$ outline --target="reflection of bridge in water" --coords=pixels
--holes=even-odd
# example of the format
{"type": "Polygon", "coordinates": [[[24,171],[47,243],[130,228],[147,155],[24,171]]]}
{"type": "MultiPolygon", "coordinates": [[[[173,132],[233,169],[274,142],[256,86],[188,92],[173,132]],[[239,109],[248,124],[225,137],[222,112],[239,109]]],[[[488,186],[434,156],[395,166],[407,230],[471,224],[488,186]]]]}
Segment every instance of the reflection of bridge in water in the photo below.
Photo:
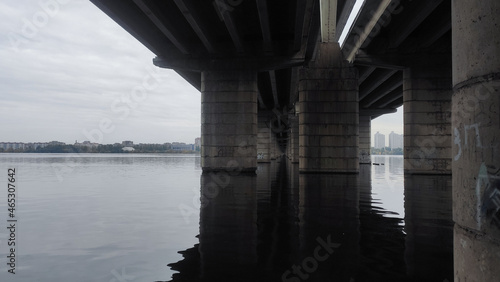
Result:
{"type": "MultiPolygon", "coordinates": [[[[298,165],[284,161],[258,165],[257,175],[235,175],[216,183],[212,174],[201,175],[201,187],[202,207],[200,213],[200,225],[199,244],[190,249],[180,252],[184,259],[169,266],[178,272],[171,281],[424,281],[453,281],[453,257],[451,209],[451,177],[446,175],[436,175],[431,178],[416,175],[405,178],[404,188],[402,180],[394,183],[394,193],[400,193],[404,189],[405,199],[404,218],[382,208],[378,199],[372,199],[371,166],[362,166],[359,174],[297,174],[298,165]],[[331,249],[327,247],[331,242],[331,249]]],[[[387,165],[390,170],[402,169],[402,158],[394,158],[387,165]]],[[[373,167],[374,174],[384,175],[373,167]]]]}
{"type": "MultiPolygon", "coordinates": [[[[500,192],[496,180],[500,175],[499,141],[500,137],[500,97],[499,93],[500,69],[500,2],[496,0],[471,1],[467,0],[365,0],[350,30],[346,23],[354,5],[355,0],[216,0],[212,1],[180,0],[165,1],[135,0],[131,1],[91,0],[157,56],[152,62],[159,67],[174,69],[202,93],[201,164],[205,172],[256,171],[258,162],[271,162],[284,152],[292,163],[298,163],[298,173],[360,173],[369,160],[370,120],[404,105],[404,170],[409,175],[451,175],[453,179],[454,262],[454,280],[492,281],[500,277],[500,270],[497,266],[500,256],[500,192]],[[346,40],[340,45],[338,40],[344,28],[347,32],[346,40]]],[[[426,229],[427,225],[414,224],[418,230],[426,229]]],[[[429,193],[439,195],[443,191],[430,189],[429,193]]],[[[345,181],[354,176],[334,176],[345,181]]],[[[248,222],[247,214],[242,214],[241,222],[248,222]]],[[[425,248],[415,247],[416,252],[425,252],[425,248]]],[[[299,175],[307,183],[310,176],[299,175]]],[[[414,205],[406,199],[405,205],[414,205]]]]}

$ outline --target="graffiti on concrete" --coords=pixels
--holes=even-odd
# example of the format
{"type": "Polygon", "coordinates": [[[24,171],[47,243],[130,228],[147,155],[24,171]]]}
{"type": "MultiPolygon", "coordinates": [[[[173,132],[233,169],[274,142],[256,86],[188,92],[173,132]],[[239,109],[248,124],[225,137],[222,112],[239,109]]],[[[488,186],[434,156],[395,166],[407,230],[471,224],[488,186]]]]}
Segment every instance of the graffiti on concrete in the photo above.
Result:
{"type": "Polygon", "coordinates": [[[471,149],[472,150],[471,146],[477,148],[495,148],[499,145],[497,143],[496,145],[484,146],[482,142],[479,129],[480,127],[480,123],[474,123],[476,124],[464,125],[463,132],[463,145],[462,142],[462,136],[460,131],[456,126],[454,129],[454,139],[453,143],[458,146],[458,150],[456,155],[455,155],[453,160],[458,161],[462,155],[463,150],[471,149]],[[474,136],[474,138],[470,139],[471,132],[474,136]],[[471,141],[475,140],[475,142],[471,141]]]}
{"type": "Polygon", "coordinates": [[[462,149],[461,142],[460,133],[457,128],[454,128],[454,144],[457,145],[458,145],[458,153],[454,156],[454,160],[456,161],[459,160],[462,154],[462,149]]]}
{"type": "Polygon", "coordinates": [[[479,229],[481,229],[482,223],[485,222],[500,228],[500,170],[493,174],[489,173],[486,165],[483,163],[480,167],[476,183],[476,196],[477,200],[476,221],[479,229]]]}

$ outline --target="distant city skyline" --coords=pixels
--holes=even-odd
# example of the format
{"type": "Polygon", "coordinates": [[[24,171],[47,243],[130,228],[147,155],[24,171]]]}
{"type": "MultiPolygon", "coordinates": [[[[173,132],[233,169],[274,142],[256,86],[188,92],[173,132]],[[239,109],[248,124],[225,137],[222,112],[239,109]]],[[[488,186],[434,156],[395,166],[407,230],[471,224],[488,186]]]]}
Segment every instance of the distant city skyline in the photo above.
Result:
{"type": "MultiPolygon", "coordinates": [[[[375,146],[374,136],[377,131],[383,134],[388,136],[392,132],[399,134],[404,134],[403,123],[403,106],[397,108],[397,113],[383,115],[371,121],[371,147],[375,146]]],[[[388,138],[385,142],[385,144],[388,144],[388,138]]]]}
{"type": "Polygon", "coordinates": [[[372,127],[372,134],[371,138],[372,142],[371,147],[378,148],[388,147],[391,148],[403,148],[404,146],[404,135],[402,134],[397,133],[393,130],[388,134],[385,132],[378,131],[374,132],[372,127]]]}
{"type": "Polygon", "coordinates": [[[379,149],[386,147],[385,142],[385,135],[377,131],[374,135],[374,146],[372,147],[379,149]]]}
{"type": "MultiPolygon", "coordinates": [[[[52,147],[69,146],[78,150],[87,148],[91,150],[96,148],[109,146],[116,147],[116,146],[132,149],[127,151],[134,151],[133,147],[154,146],[167,146],[174,150],[200,150],[199,141],[200,138],[195,138],[194,143],[176,142],[154,143],[134,143],[133,141],[127,140],[111,144],[105,144],[93,143],[89,141],[85,141],[81,142],[75,141],[75,143],[66,143],[58,141],[44,142],[6,142],[0,141],[0,152],[15,152],[28,150],[30,152],[36,152],[40,149],[52,147]]],[[[90,150],[85,150],[82,152],[87,152],[90,150]]]]}
{"type": "Polygon", "coordinates": [[[392,130],[388,137],[389,141],[389,146],[391,149],[398,148],[403,148],[404,139],[402,134],[398,134],[393,131],[392,130]]]}

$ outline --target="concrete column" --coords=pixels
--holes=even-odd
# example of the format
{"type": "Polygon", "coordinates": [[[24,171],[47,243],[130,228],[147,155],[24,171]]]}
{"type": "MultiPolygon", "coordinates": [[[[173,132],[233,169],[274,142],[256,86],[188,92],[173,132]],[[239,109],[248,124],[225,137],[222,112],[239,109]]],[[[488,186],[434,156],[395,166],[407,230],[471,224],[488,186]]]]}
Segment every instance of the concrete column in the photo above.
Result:
{"type": "Polygon", "coordinates": [[[299,100],[300,104],[299,123],[299,172],[320,172],[359,173],[358,138],[358,91],[357,70],[351,66],[343,58],[338,43],[319,43],[316,60],[311,62],[308,68],[299,69],[299,100]]]}
{"type": "Polygon", "coordinates": [[[371,164],[371,116],[364,116],[360,115],[359,118],[359,164],[371,164]]]}
{"type": "Polygon", "coordinates": [[[272,132],[271,131],[270,140],[270,156],[271,160],[275,160],[276,158],[277,150],[277,146],[276,133],[272,132]]]}
{"type": "Polygon", "coordinates": [[[452,154],[453,162],[452,170],[454,235],[454,259],[455,281],[497,281],[500,276],[500,156],[500,16],[500,1],[496,0],[473,1],[461,0],[453,0],[452,6],[453,88],[452,110],[453,146],[452,154]]]}
{"type": "Polygon", "coordinates": [[[428,174],[451,174],[451,166],[451,77],[450,60],[443,54],[444,62],[426,62],[422,58],[422,65],[413,66],[404,70],[403,96],[404,104],[404,156],[405,160],[404,167],[405,173],[428,174]]]}
{"type": "Polygon", "coordinates": [[[286,155],[289,160],[291,160],[291,135],[289,135],[288,138],[286,148],[286,155]]]}
{"type": "Polygon", "coordinates": [[[260,110],[258,114],[258,124],[257,147],[257,162],[270,162],[271,160],[270,152],[271,148],[271,129],[265,124],[269,119],[268,113],[264,110],[260,110]]]}
{"type": "Polygon", "coordinates": [[[241,171],[256,171],[257,161],[257,74],[251,71],[203,71],[202,76],[202,85],[201,94],[202,98],[201,147],[201,166],[204,171],[236,170],[241,171]]]}
{"type": "Polygon", "coordinates": [[[290,116],[289,117],[290,128],[289,137],[289,158],[292,163],[298,163],[299,161],[299,127],[298,116],[292,115],[290,116]]]}

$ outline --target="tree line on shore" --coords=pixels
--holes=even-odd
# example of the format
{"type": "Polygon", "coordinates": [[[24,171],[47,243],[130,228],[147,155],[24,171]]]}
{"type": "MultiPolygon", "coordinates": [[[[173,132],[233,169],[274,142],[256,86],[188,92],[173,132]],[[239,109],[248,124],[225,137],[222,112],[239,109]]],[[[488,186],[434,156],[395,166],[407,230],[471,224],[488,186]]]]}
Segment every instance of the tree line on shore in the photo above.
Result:
{"type": "Polygon", "coordinates": [[[65,144],[67,145],[48,145],[44,147],[40,147],[34,148],[30,147],[23,149],[12,149],[12,148],[5,150],[2,148],[0,148],[0,152],[21,153],[195,153],[200,151],[198,150],[174,150],[170,144],[145,144],[133,145],[134,151],[127,151],[123,150],[124,146],[120,145],[109,145],[87,146],[79,146],[71,145],[65,144]]]}
{"type": "Polygon", "coordinates": [[[371,147],[371,155],[403,155],[403,148],[393,148],[391,149],[390,147],[378,148],[371,147]]]}

